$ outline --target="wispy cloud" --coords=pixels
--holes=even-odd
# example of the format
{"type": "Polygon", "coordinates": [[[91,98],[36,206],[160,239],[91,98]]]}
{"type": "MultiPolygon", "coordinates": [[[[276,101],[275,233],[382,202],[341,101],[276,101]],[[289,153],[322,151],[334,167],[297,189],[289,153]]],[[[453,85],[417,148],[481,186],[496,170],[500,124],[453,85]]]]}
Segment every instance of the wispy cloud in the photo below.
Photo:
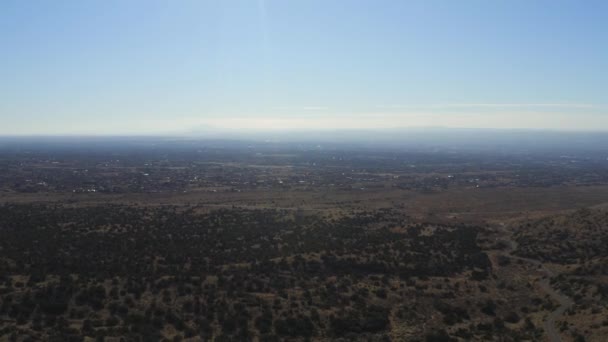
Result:
{"type": "Polygon", "coordinates": [[[430,109],[445,109],[468,108],[493,108],[498,109],[505,108],[545,108],[549,109],[554,108],[592,109],[597,108],[603,108],[607,106],[602,105],[582,103],[452,103],[450,104],[432,104],[410,105],[377,105],[376,108],[391,109],[419,109],[423,108],[430,109]]]}
{"type": "Polygon", "coordinates": [[[326,106],[325,106],[304,105],[306,106],[282,106],[274,107],[275,110],[288,111],[322,111],[329,110],[330,108],[326,106]]]}

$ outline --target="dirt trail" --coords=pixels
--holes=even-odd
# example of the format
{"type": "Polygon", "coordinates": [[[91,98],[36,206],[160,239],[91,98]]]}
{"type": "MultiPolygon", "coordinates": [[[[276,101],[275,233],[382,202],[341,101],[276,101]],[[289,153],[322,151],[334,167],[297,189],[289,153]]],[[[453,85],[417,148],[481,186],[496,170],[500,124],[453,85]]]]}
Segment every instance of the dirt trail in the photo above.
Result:
{"type": "Polygon", "coordinates": [[[533,265],[546,276],[540,280],[539,285],[544,292],[548,294],[559,303],[559,307],[546,316],[543,322],[543,327],[548,337],[550,342],[560,342],[562,341],[560,333],[556,326],[556,319],[563,315],[567,309],[574,305],[574,301],[568,297],[555,290],[550,283],[550,278],[554,276],[555,274],[552,270],[548,269],[541,261],[534,259],[522,257],[513,254],[519,245],[510,237],[508,237],[510,248],[505,254],[513,259],[523,261],[533,265]]]}

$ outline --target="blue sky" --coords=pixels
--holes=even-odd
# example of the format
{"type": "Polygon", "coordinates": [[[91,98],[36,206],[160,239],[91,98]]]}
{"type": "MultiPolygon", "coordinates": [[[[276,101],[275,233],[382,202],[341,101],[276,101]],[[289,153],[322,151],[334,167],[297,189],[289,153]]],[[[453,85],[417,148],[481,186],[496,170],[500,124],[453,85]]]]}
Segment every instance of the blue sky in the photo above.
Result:
{"type": "Polygon", "coordinates": [[[0,134],[140,134],[182,132],[205,128],[262,129],[298,129],[414,127],[426,126],[608,130],[608,1],[430,1],[381,0],[197,1],[41,1],[3,0],[0,5],[0,134]]]}

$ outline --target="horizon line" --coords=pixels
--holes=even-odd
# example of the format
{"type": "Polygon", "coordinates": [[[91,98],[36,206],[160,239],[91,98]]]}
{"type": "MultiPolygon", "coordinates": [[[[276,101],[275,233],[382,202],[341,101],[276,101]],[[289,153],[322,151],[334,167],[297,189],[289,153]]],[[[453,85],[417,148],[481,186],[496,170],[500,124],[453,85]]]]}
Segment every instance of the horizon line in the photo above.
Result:
{"type": "Polygon", "coordinates": [[[104,137],[141,138],[145,137],[172,138],[205,138],[205,134],[212,134],[214,139],[221,139],[223,135],[233,139],[235,134],[251,135],[270,134],[305,133],[359,132],[363,132],[412,131],[423,131],[427,130],[432,131],[446,130],[453,131],[489,131],[512,132],[537,132],[548,133],[579,134],[608,134],[608,129],[604,130],[600,129],[566,129],[544,128],[508,128],[486,127],[457,127],[437,126],[417,127],[378,128],[299,128],[258,130],[234,129],[225,129],[227,128],[214,129],[198,132],[194,131],[182,132],[153,132],[105,133],[15,133],[0,133],[0,138],[59,138],[64,137],[68,138],[89,137],[103,138],[104,137]]]}

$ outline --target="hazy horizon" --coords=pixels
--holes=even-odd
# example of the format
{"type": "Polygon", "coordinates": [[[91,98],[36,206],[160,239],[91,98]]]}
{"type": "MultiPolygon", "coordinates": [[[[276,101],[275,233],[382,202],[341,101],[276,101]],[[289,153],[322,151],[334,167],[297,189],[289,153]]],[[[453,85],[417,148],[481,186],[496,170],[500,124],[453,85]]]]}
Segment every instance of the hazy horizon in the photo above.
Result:
{"type": "Polygon", "coordinates": [[[116,137],[121,138],[147,138],[165,138],[220,139],[227,138],[239,140],[241,136],[245,141],[248,137],[281,136],[288,136],[292,134],[296,134],[304,136],[309,135],[338,133],[343,134],[404,133],[425,134],[454,133],[458,134],[477,133],[516,134],[567,136],[590,136],[608,135],[608,129],[590,129],[586,130],[568,129],[534,128],[469,127],[432,126],[381,128],[342,128],[337,127],[315,128],[308,128],[304,127],[259,129],[247,128],[225,128],[205,126],[182,130],[149,132],[145,131],[121,132],[67,132],[51,133],[47,132],[37,133],[0,133],[0,138],[34,138],[38,137],[61,138],[81,137],[102,138],[111,138],[116,137]]]}

